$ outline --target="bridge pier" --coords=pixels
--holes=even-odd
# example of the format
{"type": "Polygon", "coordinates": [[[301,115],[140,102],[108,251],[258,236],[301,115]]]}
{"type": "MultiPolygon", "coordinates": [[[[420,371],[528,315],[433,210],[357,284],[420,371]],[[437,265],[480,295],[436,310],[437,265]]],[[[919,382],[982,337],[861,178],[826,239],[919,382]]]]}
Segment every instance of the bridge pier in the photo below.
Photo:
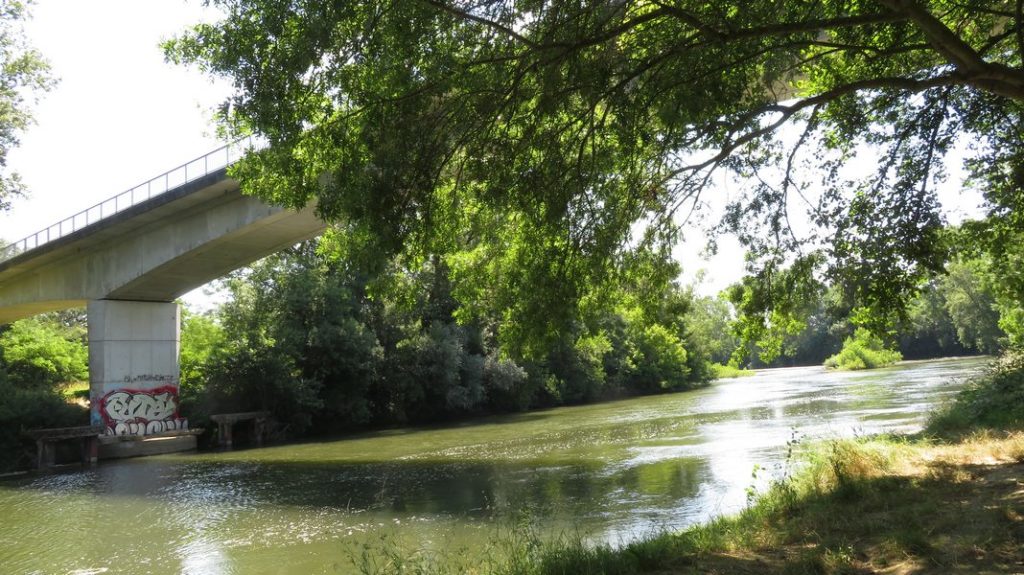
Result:
{"type": "Polygon", "coordinates": [[[88,318],[91,424],[102,427],[105,435],[152,435],[187,429],[187,421],[178,415],[178,397],[180,333],[180,311],[177,303],[109,300],[92,300],[87,305],[88,318]]]}

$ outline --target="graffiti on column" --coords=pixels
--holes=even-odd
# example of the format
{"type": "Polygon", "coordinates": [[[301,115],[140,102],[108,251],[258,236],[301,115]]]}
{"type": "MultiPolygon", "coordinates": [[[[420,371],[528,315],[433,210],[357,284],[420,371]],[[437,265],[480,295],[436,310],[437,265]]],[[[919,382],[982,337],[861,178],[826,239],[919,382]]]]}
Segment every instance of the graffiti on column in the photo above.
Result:
{"type": "Polygon", "coordinates": [[[188,430],[187,419],[178,418],[178,394],[176,386],[165,386],[147,390],[121,389],[110,392],[100,400],[100,414],[104,420],[107,435],[150,435],[179,430],[188,430]]]}

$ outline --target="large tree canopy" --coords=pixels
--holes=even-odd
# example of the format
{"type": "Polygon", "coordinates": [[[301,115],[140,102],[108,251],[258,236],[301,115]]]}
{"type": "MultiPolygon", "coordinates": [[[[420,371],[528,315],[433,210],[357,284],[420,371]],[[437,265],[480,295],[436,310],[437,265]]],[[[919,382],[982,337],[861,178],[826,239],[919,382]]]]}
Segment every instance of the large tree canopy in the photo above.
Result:
{"type": "Polygon", "coordinates": [[[0,0],[0,212],[9,209],[11,199],[25,193],[24,186],[17,174],[6,170],[8,152],[18,145],[21,133],[32,123],[30,105],[38,94],[51,88],[54,82],[49,72],[49,66],[39,53],[27,44],[21,24],[28,17],[27,8],[31,1],[0,0]]]}
{"type": "Polygon", "coordinates": [[[1021,107],[1024,102],[1024,19],[1021,0],[841,0],[792,1],[594,0],[212,0],[226,12],[222,22],[198,26],[167,45],[169,58],[233,79],[236,92],[223,109],[223,126],[232,134],[255,132],[273,144],[237,169],[247,191],[292,207],[315,201],[319,212],[378,253],[443,254],[462,299],[512,320],[551,326],[597,300],[630,258],[665,257],[719,169],[754,181],[731,206],[723,223],[748,244],[765,303],[778,300],[772,279],[787,266],[846,279],[853,305],[885,310],[912,293],[922,273],[940,268],[945,259],[938,233],[943,224],[934,190],[950,147],[964,142],[972,178],[984,187],[996,224],[1016,223],[1023,171],[1021,107]],[[794,210],[807,212],[811,226],[797,233],[789,223],[794,210]],[[866,149],[875,154],[869,171],[848,167],[866,149]]]}

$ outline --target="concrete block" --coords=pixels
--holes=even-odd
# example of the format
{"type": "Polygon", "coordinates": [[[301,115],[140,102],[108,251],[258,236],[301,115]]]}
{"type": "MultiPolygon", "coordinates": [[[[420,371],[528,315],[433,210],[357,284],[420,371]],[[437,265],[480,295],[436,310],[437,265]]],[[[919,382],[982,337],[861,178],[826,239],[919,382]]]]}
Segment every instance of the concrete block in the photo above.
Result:
{"type": "Polygon", "coordinates": [[[88,303],[90,358],[90,381],[92,404],[91,421],[104,427],[106,433],[113,434],[135,430],[176,428],[180,418],[176,412],[179,373],[180,317],[178,306],[174,303],[95,300],[88,303]],[[172,402],[173,409],[167,409],[167,401],[172,402]]]}

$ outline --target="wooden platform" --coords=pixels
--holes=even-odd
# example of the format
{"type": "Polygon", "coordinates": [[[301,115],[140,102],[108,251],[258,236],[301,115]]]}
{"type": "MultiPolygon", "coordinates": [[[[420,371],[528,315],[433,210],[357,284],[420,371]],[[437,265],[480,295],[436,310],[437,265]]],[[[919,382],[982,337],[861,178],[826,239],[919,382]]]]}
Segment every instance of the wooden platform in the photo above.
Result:
{"type": "Polygon", "coordinates": [[[220,414],[211,415],[210,419],[218,424],[218,444],[222,447],[229,449],[233,448],[233,428],[235,424],[249,422],[253,427],[253,438],[256,446],[262,446],[267,430],[267,423],[270,417],[270,413],[265,411],[247,412],[220,414]]]}
{"type": "Polygon", "coordinates": [[[56,447],[58,443],[69,441],[78,441],[80,444],[81,464],[86,467],[94,466],[98,459],[98,438],[103,429],[99,426],[79,426],[75,427],[38,429],[29,430],[24,433],[36,441],[37,449],[37,469],[43,471],[55,468],[56,447]]]}

